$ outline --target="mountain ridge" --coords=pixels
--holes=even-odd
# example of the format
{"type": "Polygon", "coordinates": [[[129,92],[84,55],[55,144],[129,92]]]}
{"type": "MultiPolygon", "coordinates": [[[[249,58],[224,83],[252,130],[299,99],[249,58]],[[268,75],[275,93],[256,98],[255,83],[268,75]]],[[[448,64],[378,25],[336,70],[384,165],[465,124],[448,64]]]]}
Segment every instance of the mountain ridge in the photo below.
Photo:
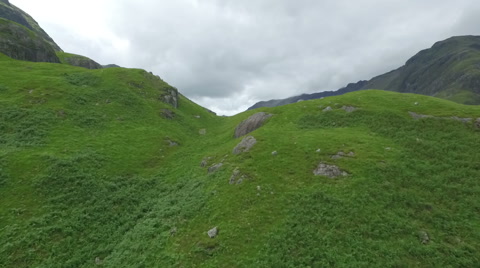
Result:
{"type": "Polygon", "coordinates": [[[301,100],[315,99],[327,96],[340,95],[346,92],[369,89],[378,89],[421,94],[448,99],[461,103],[475,105],[480,103],[480,55],[480,36],[471,36],[460,36],[452,37],[442,41],[436,42],[431,48],[422,50],[408,60],[405,65],[381,75],[374,77],[367,81],[363,80],[356,83],[349,84],[346,88],[351,88],[351,91],[345,91],[345,88],[335,91],[331,91],[300,95],[284,99],[259,102],[248,108],[248,110],[260,107],[269,107],[287,104],[301,100]]]}

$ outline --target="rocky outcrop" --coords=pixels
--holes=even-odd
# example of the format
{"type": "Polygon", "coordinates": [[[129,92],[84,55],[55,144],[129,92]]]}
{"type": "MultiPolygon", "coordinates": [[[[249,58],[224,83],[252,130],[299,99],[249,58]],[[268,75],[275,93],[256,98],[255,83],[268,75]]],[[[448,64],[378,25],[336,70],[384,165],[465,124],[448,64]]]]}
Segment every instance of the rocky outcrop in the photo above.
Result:
{"type": "Polygon", "coordinates": [[[162,101],[171,105],[175,108],[178,108],[178,91],[175,89],[168,89],[166,93],[161,95],[160,98],[162,101]]]}
{"type": "Polygon", "coordinates": [[[273,115],[264,112],[260,112],[251,116],[247,119],[241,122],[236,128],[234,133],[234,137],[237,138],[245,135],[261,127],[267,119],[271,117],[273,115]]]}
{"type": "Polygon", "coordinates": [[[62,63],[74,66],[81,67],[89,69],[101,69],[102,67],[100,64],[89,58],[84,56],[66,53],[58,53],[59,56],[62,63]]]}
{"type": "Polygon", "coordinates": [[[348,176],[348,173],[344,171],[340,170],[339,166],[324,164],[326,163],[320,163],[317,168],[313,171],[314,175],[319,176],[325,176],[329,178],[335,178],[343,176],[348,176]]]}
{"type": "Polygon", "coordinates": [[[60,63],[60,61],[51,45],[32,31],[21,25],[11,21],[3,19],[0,19],[0,52],[14,59],[37,62],[43,62],[60,63]]]}
{"type": "Polygon", "coordinates": [[[233,154],[238,154],[249,151],[256,143],[257,142],[255,138],[252,136],[246,136],[233,150],[233,154]]]}

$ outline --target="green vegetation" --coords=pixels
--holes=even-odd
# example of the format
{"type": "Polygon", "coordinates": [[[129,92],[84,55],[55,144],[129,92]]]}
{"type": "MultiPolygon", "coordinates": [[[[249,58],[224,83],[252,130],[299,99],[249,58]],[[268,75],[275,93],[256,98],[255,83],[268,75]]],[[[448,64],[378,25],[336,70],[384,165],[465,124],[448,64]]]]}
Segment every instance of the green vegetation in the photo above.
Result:
{"type": "Polygon", "coordinates": [[[159,78],[143,70],[119,68],[92,70],[61,64],[35,63],[13,60],[0,54],[0,223],[0,267],[218,267],[473,267],[480,262],[480,185],[478,181],[480,177],[480,130],[473,121],[480,116],[480,107],[463,105],[427,96],[371,90],[261,110],[275,115],[262,127],[250,134],[259,142],[248,152],[232,156],[232,150],[242,139],[233,139],[233,131],[238,124],[257,111],[249,111],[229,118],[216,116],[180,95],[178,110],[162,101],[165,94],[174,89],[159,78]],[[351,175],[336,179],[312,175],[319,162],[337,165],[351,175]],[[199,164],[209,156],[208,166],[224,161],[223,166],[211,175],[199,164]],[[242,184],[229,184],[230,175],[236,167],[246,177],[242,184]],[[439,117],[414,120],[409,111],[439,117]],[[219,230],[218,237],[209,238],[206,232],[217,225],[219,230]],[[332,159],[338,152],[353,152],[354,156],[332,159]],[[475,119],[467,124],[447,117],[452,116],[475,119]],[[349,114],[340,108],[345,105],[359,108],[349,114]],[[173,118],[165,118],[164,108],[174,112],[173,118]],[[199,129],[207,129],[206,135],[199,135],[199,129]],[[329,105],[333,111],[322,112],[329,105]]]}

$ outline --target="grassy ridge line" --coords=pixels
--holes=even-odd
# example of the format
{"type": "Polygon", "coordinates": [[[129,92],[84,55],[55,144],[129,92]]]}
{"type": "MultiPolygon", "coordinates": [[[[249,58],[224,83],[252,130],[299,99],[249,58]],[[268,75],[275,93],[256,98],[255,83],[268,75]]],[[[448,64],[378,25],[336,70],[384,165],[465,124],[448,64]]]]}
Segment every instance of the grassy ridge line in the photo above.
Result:
{"type": "Polygon", "coordinates": [[[267,124],[253,133],[259,142],[249,153],[231,155],[232,148],[241,140],[232,138],[235,126],[254,112],[250,111],[230,118],[216,117],[182,96],[178,110],[158,100],[158,95],[171,87],[142,70],[120,69],[90,70],[61,65],[27,63],[0,57],[0,73],[5,73],[8,80],[0,83],[1,108],[2,122],[1,146],[2,172],[5,183],[0,188],[0,239],[5,242],[0,248],[0,264],[7,267],[92,267],[97,257],[104,267],[128,266],[133,267],[284,267],[321,266],[359,267],[412,266],[472,266],[478,261],[479,233],[476,197],[480,191],[477,181],[479,133],[472,125],[445,119],[426,119],[415,121],[408,115],[408,111],[439,116],[480,117],[480,109],[424,96],[377,91],[368,91],[262,110],[275,114],[267,124]],[[313,176],[312,171],[320,161],[335,164],[352,174],[347,179],[335,180],[313,176]],[[211,175],[198,164],[209,155],[209,165],[223,161],[224,167],[211,175]],[[229,185],[228,180],[237,166],[248,178],[240,185],[229,185]],[[336,160],[329,158],[339,151],[354,152],[356,157],[336,160]],[[159,111],[171,108],[177,115],[172,121],[162,118],[159,111]],[[221,230],[216,239],[209,239],[205,232],[215,226],[221,230]],[[428,232],[431,241],[424,246],[417,236],[420,231],[428,232]],[[351,114],[339,109],[343,104],[361,108],[351,114]],[[19,135],[25,127],[33,129],[27,136],[19,135]],[[177,142],[179,146],[169,147],[168,139],[177,142]],[[327,113],[321,111],[329,105],[335,110],[327,113]],[[207,128],[207,135],[199,135],[198,130],[207,128]]]}

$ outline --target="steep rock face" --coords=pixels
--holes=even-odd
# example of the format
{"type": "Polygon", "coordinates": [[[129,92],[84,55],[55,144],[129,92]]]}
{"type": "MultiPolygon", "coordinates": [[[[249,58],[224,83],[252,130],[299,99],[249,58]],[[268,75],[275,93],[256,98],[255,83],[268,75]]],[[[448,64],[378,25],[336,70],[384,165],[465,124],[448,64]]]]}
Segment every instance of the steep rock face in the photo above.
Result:
{"type": "Polygon", "coordinates": [[[102,65],[89,58],[84,56],[67,53],[57,53],[62,63],[67,64],[74,66],[81,67],[89,69],[101,69],[102,65]]]}
{"type": "Polygon", "coordinates": [[[359,81],[337,91],[330,91],[311,94],[306,94],[289,98],[256,103],[250,109],[262,107],[272,107],[296,102],[300,100],[316,99],[329,96],[340,95],[349,92],[368,89],[377,89],[401,92],[421,94],[443,98],[464,104],[480,104],[480,36],[457,36],[436,43],[430,48],[421,51],[407,61],[405,65],[397,69],[375,77],[368,81],[359,81]]]}
{"type": "Polygon", "coordinates": [[[14,59],[38,62],[45,62],[60,63],[60,61],[51,45],[35,33],[27,28],[14,22],[0,18],[0,52],[14,59]]]}
{"type": "Polygon", "coordinates": [[[52,46],[55,51],[62,51],[61,49],[53,40],[38,24],[31,16],[14,5],[10,4],[8,0],[0,0],[0,18],[4,18],[4,19],[12,21],[24,26],[35,33],[46,42],[52,46]]]}

